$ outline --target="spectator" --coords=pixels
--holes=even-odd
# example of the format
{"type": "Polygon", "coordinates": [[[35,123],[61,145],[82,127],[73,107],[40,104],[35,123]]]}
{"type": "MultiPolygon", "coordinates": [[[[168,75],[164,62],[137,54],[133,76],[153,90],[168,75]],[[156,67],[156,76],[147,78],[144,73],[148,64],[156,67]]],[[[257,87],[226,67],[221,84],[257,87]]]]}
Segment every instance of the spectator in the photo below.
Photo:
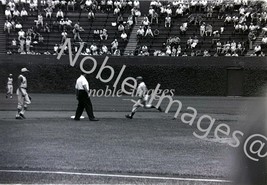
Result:
{"type": "Polygon", "coordinates": [[[166,47],[166,54],[167,56],[171,56],[172,50],[171,52],[171,47],[172,46],[168,45],[166,47]]]}
{"type": "Polygon", "coordinates": [[[168,5],[165,11],[167,15],[167,16],[171,17],[172,15],[172,10],[170,6],[168,5]]]}
{"type": "Polygon", "coordinates": [[[118,42],[116,38],[111,44],[111,52],[114,53],[115,51],[116,49],[117,51],[118,46],[118,42]]]}
{"type": "Polygon", "coordinates": [[[267,44],[267,36],[264,36],[262,39],[262,44],[267,44]]]}
{"type": "Polygon", "coordinates": [[[216,53],[219,54],[221,53],[222,49],[222,43],[219,41],[217,41],[216,46],[216,53]]]}
{"type": "Polygon", "coordinates": [[[125,31],[125,27],[122,25],[124,24],[120,24],[118,27],[118,31],[121,32],[125,31]]]}
{"type": "Polygon", "coordinates": [[[100,39],[103,40],[107,40],[108,38],[108,34],[106,29],[105,30],[105,27],[100,35],[100,39]]]}
{"type": "Polygon", "coordinates": [[[184,24],[183,22],[181,26],[180,27],[180,34],[182,35],[186,35],[186,32],[188,28],[188,24],[186,21],[184,24]]]}
{"type": "Polygon", "coordinates": [[[53,49],[54,49],[54,55],[58,55],[59,49],[59,47],[56,43],[53,49]]]}
{"type": "Polygon", "coordinates": [[[30,50],[32,41],[30,36],[27,36],[26,39],[25,43],[26,45],[26,52],[27,54],[31,54],[31,51],[30,50]]]}
{"type": "Polygon", "coordinates": [[[18,33],[18,40],[22,40],[20,39],[25,38],[25,32],[21,29],[18,33]]]}
{"type": "Polygon", "coordinates": [[[191,45],[191,49],[195,49],[199,41],[196,35],[194,39],[193,40],[193,41],[191,45]]]}
{"type": "Polygon", "coordinates": [[[170,28],[171,26],[171,18],[168,14],[167,17],[165,19],[165,28],[168,28],[166,27],[170,28]]]}
{"type": "Polygon", "coordinates": [[[107,7],[107,11],[110,12],[111,10],[112,8],[113,10],[113,4],[112,0],[107,0],[106,7],[107,7]]]}
{"type": "Polygon", "coordinates": [[[154,12],[151,17],[151,22],[153,25],[154,20],[157,25],[159,22],[159,17],[157,12],[154,12]]]}
{"type": "Polygon", "coordinates": [[[122,32],[121,37],[123,41],[127,41],[127,35],[124,30],[123,33],[122,32]]]}
{"type": "Polygon", "coordinates": [[[140,25],[139,30],[138,28],[136,35],[137,33],[137,38],[139,39],[144,37],[145,32],[143,27],[141,26],[140,25]]]}
{"type": "Polygon", "coordinates": [[[150,26],[149,25],[145,33],[145,38],[147,36],[154,37],[154,35],[152,31],[150,26]]]}
{"type": "Polygon", "coordinates": [[[119,15],[117,18],[117,25],[122,24],[123,24],[123,20],[124,22],[122,15],[119,15]]]}
{"type": "Polygon", "coordinates": [[[187,39],[187,44],[186,48],[191,48],[191,44],[193,43],[193,40],[190,36],[188,40],[187,39]]]}
{"type": "Polygon", "coordinates": [[[113,14],[116,15],[118,15],[120,12],[120,8],[119,7],[115,7],[113,14]]]}
{"type": "Polygon", "coordinates": [[[205,33],[207,37],[208,35],[211,36],[212,36],[213,30],[213,29],[212,25],[208,24],[206,25],[206,29],[205,33]]]}
{"type": "Polygon", "coordinates": [[[118,49],[116,49],[113,54],[113,56],[121,56],[120,50],[118,49]]]}
{"type": "Polygon", "coordinates": [[[5,16],[7,20],[11,20],[12,19],[12,15],[9,7],[7,7],[5,11],[5,16]]]}
{"type": "Polygon", "coordinates": [[[207,57],[212,56],[210,55],[208,50],[204,50],[203,55],[203,57],[207,57]]]}
{"type": "Polygon", "coordinates": [[[228,40],[227,43],[226,42],[223,46],[222,53],[229,53],[231,46],[230,42],[228,40]]]}
{"type": "Polygon", "coordinates": [[[145,29],[150,25],[150,21],[149,21],[148,17],[145,16],[143,22],[142,23],[145,28],[145,29]]]}
{"type": "Polygon", "coordinates": [[[13,13],[13,20],[17,21],[20,16],[20,13],[18,9],[15,9],[13,13]]]}
{"type": "Polygon", "coordinates": [[[140,9],[140,4],[139,0],[134,0],[133,4],[134,8],[139,9],[140,9]]]}
{"type": "Polygon", "coordinates": [[[46,18],[50,18],[51,19],[52,18],[53,8],[50,6],[49,6],[44,9],[46,18]]]}
{"type": "Polygon", "coordinates": [[[206,25],[207,24],[203,23],[202,24],[200,27],[200,36],[203,37],[206,31],[206,25]]]}
{"type": "Polygon", "coordinates": [[[39,3],[33,0],[30,0],[29,7],[29,11],[32,12],[37,11],[38,7],[37,8],[38,4],[36,3],[39,3]]]}
{"type": "Polygon", "coordinates": [[[232,17],[230,15],[226,15],[224,22],[226,26],[227,25],[230,24],[232,21],[232,17]]]}
{"type": "Polygon", "coordinates": [[[69,0],[67,4],[67,10],[68,12],[71,7],[74,12],[75,8],[75,2],[76,4],[75,0],[69,0]]]}
{"type": "Polygon", "coordinates": [[[207,6],[207,18],[212,18],[212,17],[214,10],[214,6],[211,4],[207,6]]]}
{"type": "Polygon", "coordinates": [[[62,33],[61,34],[62,38],[61,39],[61,43],[64,43],[67,38],[67,34],[68,35],[65,29],[64,29],[62,33]]]}
{"type": "Polygon", "coordinates": [[[14,53],[18,51],[17,45],[17,41],[14,37],[13,40],[11,42],[11,49],[12,53],[14,53]]]}
{"type": "Polygon", "coordinates": [[[25,21],[28,15],[28,13],[24,7],[23,7],[20,13],[20,16],[23,18],[21,19],[25,21]]]}
{"type": "Polygon", "coordinates": [[[18,21],[15,25],[15,30],[18,31],[22,29],[22,24],[19,22],[18,21]]]}
{"type": "Polygon", "coordinates": [[[261,51],[261,47],[258,43],[254,48],[254,53],[258,56],[261,54],[262,50],[261,51]]]}
{"type": "Polygon", "coordinates": [[[91,9],[88,13],[88,20],[94,20],[95,19],[95,15],[93,11],[91,9]]]}
{"type": "Polygon", "coordinates": [[[128,17],[127,24],[129,27],[130,29],[132,27],[134,23],[133,20],[133,16],[129,15],[131,16],[128,17]]]}
{"type": "Polygon", "coordinates": [[[4,32],[8,32],[6,33],[10,34],[12,29],[12,25],[7,19],[4,25],[4,32]]]}
{"type": "Polygon", "coordinates": [[[184,10],[181,4],[176,10],[176,12],[175,12],[178,17],[182,17],[184,13],[184,10]]]}
{"type": "Polygon", "coordinates": [[[60,8],[56,14],[57,21],[58,20],[60,20],[64,18],[64,14],[62,10],[60,8]]]}
{"type": "Polygon", "coordinates": [[[108,54],[108,49],[106,45],[103,45],[101,48],[101,52],[100,53],[101,55],[106,54],[104,55],[108,54]]]}
{"type": "Polygon", "coordinates": [[[175,47],[173,47],[171,53],[172,58],[173,57],[176,56],[177,50],[175,47]]]}
{"type": "Polygon", "coordinates": [[[18,51],[20,54],[25,54],[24,48],[25,44],[25,37],[20,37],[19,41],[20,43],[20,47],[18,51]]]}
{"type": "Polygon", "coordinates": [[[40,14],[38,14],[38,17],[36,21],[35,19],[36,24],[36,28],[39,29],[40,29],[40,25],[42,28],[44,25],[43,20],[43,16],[40,14]]]}
{"type": "Polygon", "coordinates": [[[16,4],[15,6],[14,0],[10,0],[8,4],[9,10],[10,8],[11,13],[13,13],[16,8],[16,4]]]}
{"type": "Polygon", "coordinates": [[[236,52],[237,46],[236,42],[233,40],[231,44],[231,53],[232,53],[236,52]]]}
{"type": "Polygon", "coordinates": [[[92,53],[92,55],[98,55],[98,48],[94,42],[90,47],[90,49],[92,53]]]}
{"type": "Polygon", "coordinates": [[[80,36],[80,32],[83,31],[84,31],[82,27],[81,28],[78,21],[74,26],[73,32],[74,36],[74,40],[76,41],[77,40],[80,42],[82,42],[82,40],[80,36]]]}
{"type": "Polygon", "coordinates": [[[177,52],[176,56],[180,56],[180,55],[182,51],[180,44],[177,48],[177,52]]]}
{"type": "Polygon", "coordinates": [[[66,18],[64,22],[64,29],[66,29],[66,31],[73,29],[72,28],[72,21],[70,19],[66,18]]]}

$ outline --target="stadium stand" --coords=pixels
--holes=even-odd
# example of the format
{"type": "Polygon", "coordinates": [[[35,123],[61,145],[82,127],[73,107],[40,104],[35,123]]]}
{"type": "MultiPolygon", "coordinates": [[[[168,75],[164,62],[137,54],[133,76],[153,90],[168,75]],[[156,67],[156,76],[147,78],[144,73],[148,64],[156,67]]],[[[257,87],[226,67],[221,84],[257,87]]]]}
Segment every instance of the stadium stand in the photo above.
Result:
{"type": "Polygon", "coordinates": [[[41,54],[52,54],[57,52],[66,37],[71,38],[75,49],[79,46],[79,42],[85,42],[85,49],[82,54],[99,55],[105,54],[118,55],[157,56],[255,56],[255,46],[260,45],[261,52],[256,51],[257,55],[263,56],[267,53],[266,44],[262,42],[267,30],[266,26],[267,14],[262,1],[233,0],[220,0],[212,1],[202,0],[198,1],[194,0],[176,0],[171,2],[155,0],[143,2],[127,0],[81,0],[77,1],[53,0],[32,0],[28,1],[18,0],[6,0],[2,1],[0,24],[5,25],[11,25],[11,30],[9,34],[6,28],[5,33],[0,35],[0,40],[1,44],[0,49],[0,53],[41,54]],[[138,36],[137,32],[141,25],[144,30],[144,36],[138,36]],[[22,26],[25,36],[19,37],[18,32],[22,26]],[[118,49],[111,45],[116,38],[118,42],[118,49]],[[21,18],[23,7],[29,14],[21,18]],[[10,19],[8,14],[9,8],[12,15],[10,19]],[[17,8],[18,16],[14,15],[17,8]],[[5,23],[6,19],[9,23],[5,23]]]}
{"type": "MultiPolygon", "coordinates": [[[[112,8],[110,11],[104,10],[100,7],[93,8],[89,8],[84,4],[78,4],[77,0],[74,11],[67,11],[66,7],[62,7],[64,16],[63,21],[69,20],[73,23],[69,27],[60,25],[62,16],[57,17],[58,11],[61,7],[57,6],[52,8],[52,14],[51,18],[46,16],[47,1],[42,7],[39,0],[38,3],[38,11],[30,11],[30,4],[21,5],[23,4],[17,4],[18,9],[21,10],[23,6],[29,13],[25,19],[19,18],[19,20],[22,24],[22,29],[26,34],[30,32],[32,42],[30,52],[17,50],[22,54],[50,54],[54,53],[54,46],[62,44],[62,34],[63,30],[66,30],[66,37],[71,38],[74,45],[79,45],[78,41],[74,39],[74,28],[77,22],[79,25],[79,33],[82,40],[89,49],[91,45],[95,45],[100,48],[104,45],[110,49],[112,41],[117,38],[118,42],[118,48],[122,54],[127,43],[128,42],[120,38],[121,34],[117,27],[117,19],[118,15],[114,14],[112,8]],[[107,39],[101,39],[100,35],[101,35],[104,29],[105,29],[108,35],[107,39]],[[95,14],[93,19],[88,19],[88,13],[92,10],[95,14]],[[40,22],[38,16],[38,15],[40,15],[40,22]]],[[[10,53],[17,53],[15,48],[19,48],[18,32],[12,27],[11,33],[6,33],[6,50],[10,53]],[[12,42],[15,38],[17,42],[16,46],[12,46],[12,42]]],[[[131,32],[131,27],[127,25],[126,21],[130,15],[130,8],[126,7],[121,9],[122,24],[125,28],[125,31],[129,36],[131,32]]],[[[10,22],[17,22],[18,20],[11,19],[10,22]]],[[[99,48],[98,52],[93,53],[97,56],[100,52],[99,48]]],[[[2,9],[1,14],[4,14],[4,9],[2,9]]],[[[91,50],[90,54],[93,54],[91,50]]]]}

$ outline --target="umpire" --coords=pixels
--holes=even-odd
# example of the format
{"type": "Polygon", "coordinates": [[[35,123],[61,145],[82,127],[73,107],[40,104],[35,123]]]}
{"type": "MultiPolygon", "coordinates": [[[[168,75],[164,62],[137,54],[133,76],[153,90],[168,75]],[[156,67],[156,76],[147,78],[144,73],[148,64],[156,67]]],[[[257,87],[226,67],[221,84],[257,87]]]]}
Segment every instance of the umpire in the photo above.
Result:
{"type": "Polygon", "coordinates": [[[80,120],[80,116],[82,115],[84,109],[84,107],[86,111],[90,121],[100,121],[94,117],[93,109],[91,101],[89,95],[88,97],[89,90],[89,86],[88,82],[86,78],[86,74],[82,72],[81,76],[77,79],[75,87],[76,91],[76,95],[78,102],[78,106],[76,112],[76,114],[74,120],[80,120]]]}

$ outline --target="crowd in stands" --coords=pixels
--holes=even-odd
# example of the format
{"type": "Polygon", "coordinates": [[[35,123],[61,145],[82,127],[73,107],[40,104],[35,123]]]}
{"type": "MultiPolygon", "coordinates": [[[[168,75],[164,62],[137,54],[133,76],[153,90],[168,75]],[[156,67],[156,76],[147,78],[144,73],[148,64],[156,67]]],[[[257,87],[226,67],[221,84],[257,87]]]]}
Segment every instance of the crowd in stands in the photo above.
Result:
{"type": "Polygon", "coordinates": [[[176,0],[169,2],[156,0],[152,0],[147,15],[144,15],[144,19],[141,26],[136,32],[139,44],[135,52],[136,55],[141,56],[201,56],[205,57],[210,56],[244,56],[250,50],[255,50],[250,56],[264,56],[264,52],[262,52],[262,47],[267,47],[267,37],[266,33],[267,29],[267,12],[265,7],[263,1],[233,0],[217,0],[213,1],[201,0],[176,0]],[[153,48],[153,44],[146,45],[149,36],[156,40],[155,34],[160,35],[162,30],[158,30],[162,24],[165,29],[177,29],[176,23],[180,33],[173,35],[170,30],[166,35],[171,35],[162,44],[162,49],[153,48]],[[257,45],[253,44],[256,40],[262,37],[262,43],[257,45]],[[246,39],[235,40],[239,35],[246,35],[246,39]],[[195,32],[187,33],[190,28],[195,32]],[[202,47],[209,40],[208,46],[202,47]]]}
{"type": "MultiPolygon", "coordinates": [[[[123,54],[120,45],[128,42],[130,34],[136,34],[138,46],[133,54],[139,56],[201,56],[205,57],[214,56],[244,56],[249,51],[253,51],[251,56],[265,56],[264,48],[267,49],[267,13],[266,9],[261,1],[237,0],[217,0],[213,1],[203,0],[180,0],[168,1],[152,0],[147,14],[143,15],[141,24],[136,33],[131,32],[138,19],[141,15],[139,0],[1,0],[2,7],[5,17],[4,31],[8,37],[16,32],[16,37],[10,39],[12,43],[7,43],[9,47],[8,53],[33,54],[41,54],[40,47],[43,51],[49,41],[47,35],[52,32],[58,34],[58,39],[53,48],[46,48],[45,54],[57,54],[60,49],[67,38],[71,38],[77,48],[81,42],[86,43],[82,55],[110,55],[119,56],[123,54]],[[101,13],[116,17],[116,21],[108,23],[117,28],[115,32],[107,29],[104,24],[102,28],[92,28],[92,32],[83,28],[78,19],[72,20],[68,16],[68,12],[79,12],[81,17],[81,12],[86,12],[88,25],[97,20],[97,14],[101,13]],[[166,35],[166,39],[161,44],[163,49],[153,48],[153,44],[161,35],[161,29],[170,30],[166,35]],[[93,39],[88,39],[82,35],[88,32],[93,35],[93,39]],[[34,17],[34,21],[30,24],[30,28],[24,25],[29,25],[28,21],[33,21],[28,17],[34,17]],[[170,32],[172,28],[178,29],[178,34],[170,32]],[[246,39],[235,39],[240,35],[245,35],[246,39]],[[126,12],[127,18],[123,17],[126,12]],[[255,44],[258,40],[260,44],[255,44]],[[225,36],[230,33],[230,36],[225,36]]],[[[65,49],[66,53],[69,51],[65,49]]]]}
{"type": "MultiPolygon", "coordinates": [[[[136,17],[141,16],[139,0],[1,0],[2,6],[4,10],[6,21],[4,25],[4,31],[8,36],[15,32],[18,35],[9,43],[12,49],[8,51],[8,53],[33,54],[40,54],[36,48],[37,47],[43,47],[43,43],[48,43],[48,37],[44,37],[41,35],[58,32],[61,39],[56,44],[53,49],[54,53],[59,52],[55,49],[60,49],[66,39],[70,38],[75,42],[85,42],[87,47],[84,49],[83,54],[94,55],[109,54],[118,56],[122,54],[120,50],[119,43],[127,43],[132,28],[136,20],[136,17]],[[71,20],[68,16],[68,12],[72,12],[79,12],[81,17],[81,13],[87,12],[88,24],[92,23],[96,18],[96,14],[99,13],[106,14],[110,16],[116,17],[116,22],[109,23],[118,28],[115,33],[109,34],[109,31],[104,24],[102,29],[95,29],[93,32],[93,40],[89,40],[86,38],[82,38],[81,33],[89,32],[80,25],[79,20],[71,20]],[[35,17],[34,24],[30,29],[23,28],[23,25],[28,24],[29,17],[35,17]],[[100,41],[107,41],[109,37],[115,39],[107,44],[111,47],[107,49],[106,45],[100,41]],[[127,20],[122,16],[125,12],[128,15],[127,20]]],[[[46,54],[53,54],[49,51],[52,48],[47,48],[49,49],[43,53],[46,54]]]]}

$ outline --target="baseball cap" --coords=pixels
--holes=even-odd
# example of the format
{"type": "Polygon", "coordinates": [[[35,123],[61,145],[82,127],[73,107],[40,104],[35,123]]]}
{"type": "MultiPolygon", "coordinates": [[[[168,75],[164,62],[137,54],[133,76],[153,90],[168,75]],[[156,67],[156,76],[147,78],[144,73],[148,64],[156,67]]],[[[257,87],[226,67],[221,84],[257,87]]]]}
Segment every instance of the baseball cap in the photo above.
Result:
{"type": "Polygon", "coordinates": [[[142,76],[138,76],[137,78],[136,76],[136,80],[143,80],[143,77],[142,76]]]}
{"type": "Polygon", "coordinates": [[[28,72],[30,71],[26,68],[22,68],[21,71],[22,72],[28,72]]]}

